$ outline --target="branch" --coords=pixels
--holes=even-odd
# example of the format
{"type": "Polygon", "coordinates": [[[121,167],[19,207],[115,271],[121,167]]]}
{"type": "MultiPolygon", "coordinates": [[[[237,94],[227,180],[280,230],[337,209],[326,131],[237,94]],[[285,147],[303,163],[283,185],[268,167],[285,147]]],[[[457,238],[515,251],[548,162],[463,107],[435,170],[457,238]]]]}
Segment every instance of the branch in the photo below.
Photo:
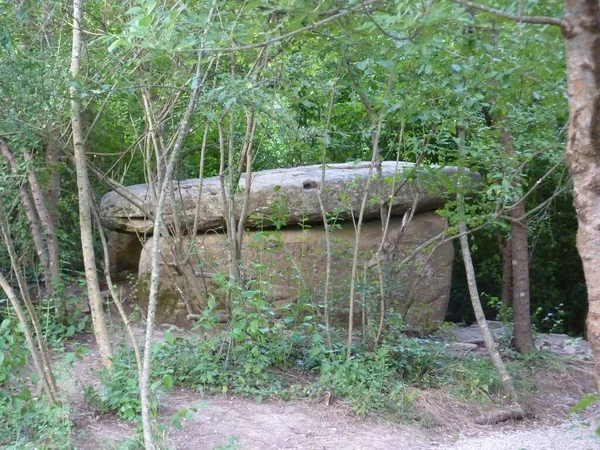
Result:
{"type": "Polygon", "coordinates": [[[206,48],[202,49],[202,53],[209,52],[235,52],[243,50],[247,50],[265,47],[274,43],[282,41],[295,36],[301,33],[315,29],[327,23],[355,12],[379,2],[381,0],[369,0],[354,7],[341,11],[326,18],[296,30],[259,43],[243,45],[235,47],[226,47],[206,48]]]}
{"type": "Polygon", "coordinates": [[[563,20],[551,17],[541,16],[525,16],[515,15],[496,9],[465,0],[450,0],[465,7],[471,8],[501,17],[506,19],[523,23],[554,25],[558,26],[564,29],[568,28],[567,22],[563,20]]]}

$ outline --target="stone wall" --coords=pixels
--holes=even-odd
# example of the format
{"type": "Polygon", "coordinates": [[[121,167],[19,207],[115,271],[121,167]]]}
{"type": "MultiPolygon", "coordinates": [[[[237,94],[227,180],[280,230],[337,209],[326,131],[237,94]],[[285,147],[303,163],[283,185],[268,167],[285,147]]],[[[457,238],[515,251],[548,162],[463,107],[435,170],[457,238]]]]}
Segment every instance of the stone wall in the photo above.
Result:
{"type": "MultiPolygon", "coordinates": [[[[381,265],[384,276],[384,296],[387,307],[400,313],[409,326],[420,331],[434,329],[444,321],[448,303],[453,259],[453,247],[451,243],[420,253],[409,264],[398,264],[419,245],[442,232],[446,226],[446,221],[434,212],[417,214],[401,237],[402,218],[392,218],[388,231],[386,259],[381,265]]],[[[325,284],[326,252],[323,226],[313,226],[304,230],[297,226],[291,226],[279,231],[251,231],[246,234],[244,245],[244,277],[255,281],[267,291],[267,298],[277,306],[283,307],[299,301],[318,304],[322,302],[325,284]]],[[[190,243],[191,257],[186,265],[175,269],[178,252],[172,252],[173,241],[161,239],[162,277],[163,295],[173,299],[176,304],[163,302],[158,314],[162,321],[183,324],[190,308],[197,314],[206,307],[207,296],[210,292],[220,300],[218,287],[213,281],[215,273],[229,273],[226,235],[206,232],[190,243]]],[[[345,324],[347,320],[351,267],[355,237],[353,225],[348,223],[332,233],[332,264],[329,296],[338,324],[345,324]]],[[[378,278],[375,255],[382,238],[382,228],[379,220],[364,223],[361,234],[359,267],[361,283],[356,298],[357,304],[365,302],[378,308],[381,297],[377,282],[378,278]],[[363,282],[365,263],[368,288],[363,282]],[[363,298],[363,293],[367,288],[368,294],[363,298]]],[[[139,271],[140,279],[147,279],[151,270],[153,238],[149,238],[141,253],[139,271]]],[[[362,308],[356,307],[358,317],[362,308]]]]}

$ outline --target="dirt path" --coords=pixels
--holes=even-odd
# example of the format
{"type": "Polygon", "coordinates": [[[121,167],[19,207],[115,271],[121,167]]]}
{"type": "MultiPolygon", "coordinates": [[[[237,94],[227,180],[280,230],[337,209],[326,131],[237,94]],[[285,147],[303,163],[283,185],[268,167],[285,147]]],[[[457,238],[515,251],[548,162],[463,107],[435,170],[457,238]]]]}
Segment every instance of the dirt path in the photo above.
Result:
{"type": "Polygon", "coordinates": [[[446,450],[596,450],[600,449],[600,436],[594,434],[594,429],[582,424],[575,423],[532,429],[520,430],[516,432],[488,432],[485,436],[475,437],[462,437],[452,445],[437,447],[446,450]]]}
{"type": "MultiPolygon", "coordinates": [[[[454,450],[600,450],[600,438],[594,436],[592,428],[576,425],[561,425],[529,429],[526,424],[505,426],[503,431],[498,432],[494,426],[482,427],[476,432],[479,436],[460,436],[443,429],[428,430],[412,425],[392,424],[388,422],[355,418],[344,407],[293,401],[289,402],[271,401],[259,404],[250,399],[213,397],[199,400],[198,394],[176,389],[169,394],[168,407],[163,410],[161,415],[165,420],[182,408],[196,407],[197,411],[191,421],[185,423],[183,429],[179,431],[169,428],[164,437],[170,448],[180,450],[210,450],[220,448],[230,450],[332,450],[336,449],[355,450],[369,449],[454,450]]],[[[112,415],[95,419],[90,417],[79,424],[78,437],[78,448],[85,450],[112,448],[121,440],[134,434],[134,425],[117,420],[112,415]]]]}
{"type": "MultiPolygon", "coordinates": [[[[417,428],[354,418],[341,408],[312,405],[307,402],[288,402],[270,401],[260,404],[248,399],[237,399],[213,398],[197,401],[187,391],[175,391],[168,397],[171,411],[165,410],[166,418],[180,408],[195,406],[197,410],[192,420],[184,424],[184,428],[180,431],[169,428],[164,439],[172,449],[206,450],[219,448],[253,450],[304,449],[308,450],[327,449],[410,449],[421,450],[431,448],[430,436],[417,428]]],[[[112,415],[80,422],[77,434],[78,448],[85,450],[108,448],[133,434],[134,428],[131,424],[116,420],[112,415]]]]}

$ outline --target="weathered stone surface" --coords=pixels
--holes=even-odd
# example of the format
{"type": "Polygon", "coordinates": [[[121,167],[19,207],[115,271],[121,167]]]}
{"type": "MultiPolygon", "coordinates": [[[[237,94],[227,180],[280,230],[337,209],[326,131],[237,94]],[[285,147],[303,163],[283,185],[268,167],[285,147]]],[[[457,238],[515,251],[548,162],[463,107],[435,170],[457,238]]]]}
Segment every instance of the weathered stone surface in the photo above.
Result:
{"type": "MultiPolygon", "coordinates": [[[[428,176],[423,174],[417,176],[418,182],[407,181],[407,174],[415,169],[412,163],[387,161],[382,163],[383,184],[376,181],[376,170],[369,171],[370,163],[328,165],[323,189],[324,205],[327,212],[347,219],[353,211],[357,216],[370,173],[372,178],[369,190],[374,198],[390,198],[392,178],[397,174],[395,184],[397,192],[393,199],[392,215],[397,215],[407,211],[413,204],[414,198],[418,194],[418,212],[432,211],[444,204],[441,187],[426,186],[428,176]]],[[[267,170],[253,174],[248,212],[248,226],[252,228],[262,222],[269,224],[267,218],[275,216],[287,224],[323,222],[317,196],[321,181],[321,165],[285,169],[267,170]]],[[[133,204],[115,192],[110,192],[101,200],[100,213],[103,226],[115,231],[146,234],[152,231],[153,221],[133,204]]],[[[165,206],[165,224],[171,228],[174,223],[174,211],[178,215],[181,229],[192,230],[197,209],[199,194],[199,180],[193,179],[174,183],[174,194],[165,206]]],[[[221,228],[224,224],[223,216],[224,208],[219,177],[204,179],[198,210],[198,232],[221,228]]],[[[145,211],[152,216],[156,198],[148,184],[129,186],[126,190],[142,204],[145,211]]],[[[367,202],[364,218],[378,217],[380,213],[378,202],[367,202]]],[[[439,168],[445,174],[455,173],[455,168],[439,168]]],[[[245,176],[239,182],[242,191],[245,183],[245,176]]]]}
{"type": "MultiPolygon", "coordinates": [[[[387,306],[402,314],[404,320],[418,331],[428,331],[436,328],[444,321],[449,295],[453,256],[453,246],[448,242],[434,252],[424,251],[410,263],[399,268],[399,263],[419,245],[440,233],[446,226],[446,220],[432,212],[416,215],[399,241],[402,218],[392,218],[387,241],[389,250],[388,258],[383,264],[385,296],[387,306]]],[[[244,245],[245,277],[272,286],[270,301],[280,306],[300,300],[309,304],[321,304],[324,292],[326,259],[323,227],[314,226],[305,231],[296,226],[290,226],[278,232],[247,232],[244,245]]],[[[166,238],[161,239],[161,254],[163,269],[161,282],[164,296],[173,298],[168,310],[159,311],[160,320],[170,323],[179,323],[192,310],[199,311],[205,307],[208,292],[218,296],[218,290],[212,278],[215,273],[228,273],[226,235],[209,232],[198,236],[191,242],[192,254],[187,264],[179,267],[173,255],[181,252],[172,252],[172,239],[166,238]],[[172,309],[179,302],[179,308],[172,309]]],[[[352,252],[355,236],[351,221],[333,233],[333,260],[331,273],[330,300],[339,323],[343,324],[347,318],[352,252]]],[[[364,223],[361,235],[359,267],[363,268],[365,262],[371,266],[382,237],[380,221],[364,223]]],[[[367,292],[366,300],[376,307],[380,302],[377,274],[374,267],[367,272],[367,284],[358,289],[356,304],[363,303],[362,295],[367,292]]],[[[151,268],[151,250],[153,241],[150,237],[141,253],[139,271],[140,279],[147,278],[151,268]]],[[[358,318],[361,310],[358,305],[356,309],[358,318]]],[[[361,269],[360,280],[364,273],[361,269]]]]}
{"type": "Polygon", "coordinates": [[[126,279],[129,274],[136,274],[138,269],[139,259],[143,245],[139,237],[135,234],[129,234],[114,232],[110,232],[108,236],[107,246],[108,250],[110,273],[112,281],[122,281],[126,279]]]}

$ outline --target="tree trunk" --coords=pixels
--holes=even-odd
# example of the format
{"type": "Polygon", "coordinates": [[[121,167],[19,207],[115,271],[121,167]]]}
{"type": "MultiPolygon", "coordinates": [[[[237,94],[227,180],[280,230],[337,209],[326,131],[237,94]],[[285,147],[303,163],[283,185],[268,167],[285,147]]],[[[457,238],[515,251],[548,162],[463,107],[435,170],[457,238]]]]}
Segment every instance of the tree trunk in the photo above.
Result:
{"type": "MultiPolygon", "coordinates": [[[[516,350],[522,353],[526,353],[534,349],[534,343],[531,322],[529,282],[529,262],[527,229],[524,222],[524,217],[526,213],[524,201],[519,200],[509,208],[509,215],[512,219],[510,236],[512,275],[512,289],[514,328],[514,345],[516,350]]],[[[514,154],[514,147],[511,133],[507,128],[503,128],[501,136],[501,142],[504,147],[505,154],[509,157],[514,154]]],[[[518,186],[518,182],[514,181],[513,185],[518,186]]]]}
{"type": "Polygon", "coordinates": [[[60,197],[60,156],[57,144],[53,136],[49,136],[49,138],[46,150],[46,166],[48,171],[49,177],[46,187],[46,203],[54,228],[56,229],[58,225],[58,204],[60,197]]]}
{"type": "MultiPolygon", "coordinates": [[[[19,197],[23,207],[26,216],[29,222],[30,231],[36,252],[44,271],[44,281],[49,284],[52,277],[52,272],[50,266],[47,248],[44,240],[40,221],[35,208],[25,184],[21,183],[19,186],[19,197]]],[[[4,142],[0,141],[0,151],[7,161],[14,172],[17,167],[16,159],[10,148],[4,142]]]]}
{"type": "MultiPolygon", "coordinates": [[[[154,238],[152,250],[152,267],[151,271],[145,339],[144,344],[144,351],[140,381],[140,392],[142,415],[142,424],[145,449],[154,449],[151,422],[150,399],[150,377],[152,366],[152,352],[155,316],[157,307],[160,276],[160,246],[164,225],[164,207],[167,195],[172,191],[172,179],[176,163],[183,144],[188,134],[200,91],[202,51],[199,50],[195,76],[192,85],[192,90],[184,116],[180,122],[162,182],[159,193],[155,214],[153,233],[154,238]]],[[[210,9],[209,20],[212,16],[214,9],[210,9]]]]}
{"type": "Polygon", "coordinates": [[[574,183],[574,204],[578,219],[577,247],[582,260],[587,288],[589,307],[587,321],[588,338],[593,349],[595,360],[595,379],[596,387],[600,392],[600,9],[598,0],[565,0],[565,20],[568,25],[565,29],[567,60],[567,72],[570,122],[566,158],[567,164],[574,183]]]}
{"type": "Polygon", "coordinates": [[[10,232],[8,220],[1,208],[0,211],[0,229],[11,264],[12,270],[17,280],[21,296],[29,313],[30,321],[33,326],[41,358],[43,373],[45,378],[44,385],[48,385],[53,396],[56,397],[58,393],[56,382],[52,369],[48,350],[36,310],[30,296],[26,280],[23,272],[19,264],[18,258],[10,232]]]}
{"type": "MultiPolygon", "coordinates": [[[[78,89],[72,84],[69,90],[71,99],[71,121],[78,192],[80,229],[82,248],[89,301],[95,336],[98,346],[102,363],[106,367],[110,367],[112,355],[111,347],[103,309],[103,305],[97,272],[93,242],[93,238],[90,202],[91,196],[88,177],[83,128],[81,120],[81,108],[78,89]]],[[[74,79],[78,76],[80,63],[82,10],[83,0],[73,0],[73,40],[71,66],[71,73],[74,79]]]]}
{"type": "Polygon", "coordinates": [[[489,356],[500,377],[506,392],[510,399],[518,404],[518,396],[506,367],[500,356],[483,310],[476,282],[475,272],[468,240],[467,231],[465,220],[464,194],[462,190],[462,182],[460,178],[463,174],[463,168],[462,155],[465,142],[465,130],[461,126],[458,131],[459,140],[458,145],[459,160],[458,173],[459,177],[458,179],[456,196],[457,202],[457,211],[460,218],[458,223],[460,236],[460,243],[467,279],[469,292],[475,316],[480,330],[489,356]]]}
{"type": "Polygon", "coordinates": [[[55,223],[47,207],[42,188],[38,178],[32,166],[32,156],[27,150],[22,153],[27,164],[27,176],[36,210],[41,221],[42,226],[45,231],[51,275],[50,286],[46,286],[52,288],[60,283],[60,258],[55,223]]]}
{"type": "Polygon", "coordinates": [[[36,372],[42,383],[43,389],[49,402],[53,404],[57,401],[48,380],[48,379],[45,375],[42,361],[24,312],[15,293],[10,284],[0,270],[0,287],[4,292],[10,301],[17,316],[28,344],[36,372]]]}
{"type": "Polygon", "coordinates": [[[524,201],[518,201],[510,210],[509,214],[514,220],[511,226],[511,250],[512,280],[513,286],[512,293],[514,317],[514,345],[516,350],[522,353],[526,353],[534,349],[534,342],[531,323],[530,300],[529,288],[528,245],[527,229],[522,219],[526,213],[524,201]]]}
{"type": "Polygon", "coordinates": [[[464,222],[459,223],[460,241],[467,278],[470,295],[478,325],[482,334],[490,359],[498,372],[507,394],[513,401],[518,402],[518,396],[509,375],[497,349],[486,319],[481,303],[475,278],[475,274],[472,261],[471,254],[468,243],[467,228],[464,222]]]}
{"type": "Polygon", "coordinates": [[[502,282],[501,301],[503,306],[508,307],[512,306],[512,259],[511,242],[510,240],[504,241],[499,233],[498,238],[498,242],[502,258],[502,282]]]}

